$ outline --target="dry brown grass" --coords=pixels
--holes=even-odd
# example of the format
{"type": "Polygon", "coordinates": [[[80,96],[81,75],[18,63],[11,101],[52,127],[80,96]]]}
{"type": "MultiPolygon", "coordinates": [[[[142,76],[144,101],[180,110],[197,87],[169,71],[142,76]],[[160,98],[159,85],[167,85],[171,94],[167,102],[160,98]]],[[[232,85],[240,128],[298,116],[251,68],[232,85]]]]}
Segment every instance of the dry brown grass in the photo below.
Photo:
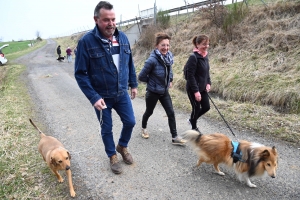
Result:
{"type": "MultiPolygon", "coordinates": [[[[233,41],[227,41],[219,35],[224,33],[221,29],[216,27],[207,19],[203,20],[200,12],[196,12],[193,16],[172,18],[172,26],[164,31],[172,36],[171,45],[171,50],[175,56],[175,62],[173,66],[174,76],[174,88],[171,92],[175,106],[190,112],[190,108],[185,91],[185,81],[182,74],[183,67],[193,47],[191,41],[192,37],[201,33],[209,35],[211,40],[210,59],[212,86],[212,92],[218,96],[215,102],[220,110],[232,125],[250,129],[263,134],[273,136],[296,143],[300,143],[300,123],[300,90],[300,24],[300,4],[295,1],[279,1],[274,3],[269,2],[268,7],[260,6],[250,6],[246,16],[239,24],[235,25],[233,41]]],[[[134,47],[134,58],[138,74],[151,50],[148,46],[139,45],[134,47]]],[[[206,116],[221,119],[214,107],[206,116]]],[[[144,96],[145,87],[142,83],[139,95],[144,96]]],[[[150,37],[148,32],[148,37],[141,37],[144,39],[150,37]]],[[[140,40],[141,45],[145,41],[140,40]]]]}
{"type": "MultiPolygon", "coordinates": [[[[77,45],[78,41],[83,34],[79,34],[77,35],[76,35],[64,37],[55,38],[55,39],[57,43],[57,45],[60,45],[61,47],[62,56],[66,56],[67,55],[66,52],[67,48],[70,47],[72,51],[74,50],[74,49],[77,45]]],[[[73,51],[72,53],[73,60],[75,57],[74,52],[73,51]]],[[[56,50],[57,49],[53,49],[55,50],[54,54],[57,55],[56,50]]]]}

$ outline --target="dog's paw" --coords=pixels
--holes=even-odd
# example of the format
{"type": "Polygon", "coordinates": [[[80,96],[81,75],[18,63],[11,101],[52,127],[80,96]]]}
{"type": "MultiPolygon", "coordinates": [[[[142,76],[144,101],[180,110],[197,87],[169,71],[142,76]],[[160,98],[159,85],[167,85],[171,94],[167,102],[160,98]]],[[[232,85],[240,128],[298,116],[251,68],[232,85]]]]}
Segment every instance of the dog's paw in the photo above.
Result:
{"type": "Polygon", "coordinates": [[[246,182],[248,186],[252,188],[256,188],[257,186],[255,184],[251,183],[250,179],[248,179],[250,178],[246,179],[246,182]]]}
{"type": "Polygon", "coordinates": [[[71,197],[75,197],[76,195],[75,191],[74,190],[70,191],[70,193],[71,197]]]}
{"type": "Polygon", "coordinates": [[[252,188],[256,188],[257,187],[254,183],[253,185],[251,182],[246,184],[248,185],[248,186],[252,188]]]}
{"type": "Polygon", "coordinates": [[[63,181],[64,183],[64,179],[61,177],[59,177],[58,180],[58,182],[62,183],[63,181]]]}
{"type": "Polygon", "coordinates": [[[225,176],[225,173],[220,171],[221,172],[215,172],[218,174],[222,176],[225,176]]]}

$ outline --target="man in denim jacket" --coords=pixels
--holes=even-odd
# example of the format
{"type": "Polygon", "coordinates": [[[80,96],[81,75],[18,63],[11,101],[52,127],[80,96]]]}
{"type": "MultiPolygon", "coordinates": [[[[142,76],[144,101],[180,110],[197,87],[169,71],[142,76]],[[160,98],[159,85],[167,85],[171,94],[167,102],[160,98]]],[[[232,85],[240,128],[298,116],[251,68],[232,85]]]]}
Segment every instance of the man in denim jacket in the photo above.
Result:
{"type": "Polygon", "coordinates": [[[101,127],[101,134],[107,156],[110,158],[110,163],[111,169],[114,173],[118,174],[122,172],[122,168],[117,156],[116,152],[121,154],[124,162],[127,164],[133,164],[133,159],[127,148],[128,144],[130,140],[133,128],[136,123],[131,101],[127,91],[130,86],[131,92],[131,99],[135,98],[137,94],[137,86],[138,86],[135,69],[133,62],[131,50],[128,39],[125,34],[116,28],[115,16],[115,12],[112,5],[108,2],[104,1],[100,1],[94,11],[95,28],[83,36],[78,43],[75,64],[75,77],[79,87],[94,107],[98,119],[101,127]],[[112,109],[114,109],[119,115],[123,125],[117,146],[115,146],[112,129],[112,109]]]}

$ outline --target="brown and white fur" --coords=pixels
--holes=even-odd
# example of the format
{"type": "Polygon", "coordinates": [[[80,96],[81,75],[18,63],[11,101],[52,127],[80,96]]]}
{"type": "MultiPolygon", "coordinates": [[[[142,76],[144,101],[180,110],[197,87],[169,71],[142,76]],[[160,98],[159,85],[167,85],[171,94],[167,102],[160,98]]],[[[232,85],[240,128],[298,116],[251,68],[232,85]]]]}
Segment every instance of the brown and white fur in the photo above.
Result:
{"type": "Polygon", "coordinates": [[[208,164],[213,164],[217,174],[222,175],[226,175],[220,171],[219,166],[222,163],[234,169],[239,178],[240,181],[244,180],[249,187],[256,187],[256,185],[250,182],[250,177],[258,176],[262,176],[266,173],[271,177],[275,179],[278,160],[278,156],[277,151],[275,147],[269,147],[256,143],[249,142],[244,140],[239,141],[240,145],[239,148],[242,153],[242,160],[246,162],[239,161],[233,164],[233,159],[231,155],[233,148],[230,140],[225,134],[218,133],[203,135],[196,131],[192,130],[188,130],[181,136],[191,144],[194,149],[198,154],[199,158],[197,164],[198,167],[204,162],[208,164]]]}
{"type": "Polygon", "coordinates": [[[38,146],[38,150],[47,164],[51,170],[56,176],[58,180],[58,182],[62,182],[64,181],[58,171],[61,170],[66,170],[66,174],[68,179],[69,185],[69,189],[71,197],[75,197],[76,194],[73,187],[71,171],[70,166],[70,161],[71,157],[70,153],[66,150],[61,142],[55,138],[51,136],[47,136],[35,125],[31,119],[29,119],[29,120],[34,127],[39,131],[40,135],[40,140],[38,146]]]}

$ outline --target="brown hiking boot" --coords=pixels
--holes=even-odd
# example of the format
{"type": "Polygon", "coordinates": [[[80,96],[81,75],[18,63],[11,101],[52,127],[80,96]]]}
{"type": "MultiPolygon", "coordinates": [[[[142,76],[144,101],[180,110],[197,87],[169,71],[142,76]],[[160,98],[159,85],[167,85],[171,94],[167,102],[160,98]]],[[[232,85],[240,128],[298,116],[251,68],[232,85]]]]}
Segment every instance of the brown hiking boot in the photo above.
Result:
{"type": "Polygon", "coordinates": [[[117,145],[116,150],[116,151],[122,155],[123,161],[127,164],[131,165],[133,163],[133,159],[131,155],[128,151],[126,147],[123,147],[119,145],[117,145]]]}
{"type": "Polygon", "coordinates": [[[110,164],[111,170],[114,172],[112,173],[119,174],[122,172],[122,168],[120,163],[119,162],[116,154],[110,157],[110,164]]]}

